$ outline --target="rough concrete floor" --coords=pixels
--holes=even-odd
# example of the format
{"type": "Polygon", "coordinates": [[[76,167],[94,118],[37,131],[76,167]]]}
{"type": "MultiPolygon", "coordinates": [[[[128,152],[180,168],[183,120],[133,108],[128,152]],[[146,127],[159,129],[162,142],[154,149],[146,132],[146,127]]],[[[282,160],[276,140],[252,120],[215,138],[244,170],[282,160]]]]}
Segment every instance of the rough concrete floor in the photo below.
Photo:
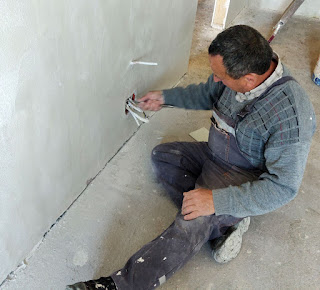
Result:
{"type": "MultiPolygon", "coordinates": [[[[203,126],[209,127],[208,117],[210,113],[187,111],[175,109],[164,109],[153,116],[150,124],[143,125],[133,138],[128,142],[56,225],[51,229],[38,249],[27,262],[27,267],[17,272],[13,279],[2,285],[2,290],[23,289],[64,289],[65,285],[81,280],[87,280],[109,274],[124,265],[128,257],[144,244],[154,238],[172,222],[177,211],[166,196],[164,190],[155,182],[151,169],[149,158],[150,152],[155,145],[161,142],[176,140],[191,140],[188,133],[203,126]]],[[[270,214],[253,218],[248,232],[245,236],[242,251],[236,259],[225,265],[219,265],[212,260],[208,244],[189,263],[164,285],[159,289],[320,289],[320,245],[318,241],[320,234],[319,168],[320,154],[317,145],[320,141],[319,128],[314,138],[305,175],[298,197],[288,205],[270,214]]],[[[319,53],[320,41],[320,21],[295,18],[290,21],[273,42],[272,46],[291,70],[294,75],[308,92],[314,105],[319,121],[320,89],[311,82],[310,75],[319,53]]],[[[199,8],[188,75],[183,78],[182,85],[206,80],[210,73],[207,61],[207,46],[217,33],[210,26],[212,9],[210,1],[199,1],[199,8]]],[[[258,29],[267,37],[273,24],[278,20],[278,16],[271,13],[251,11],[244,11],[235,19],[234,24],[249,24],[258,29]]]]}

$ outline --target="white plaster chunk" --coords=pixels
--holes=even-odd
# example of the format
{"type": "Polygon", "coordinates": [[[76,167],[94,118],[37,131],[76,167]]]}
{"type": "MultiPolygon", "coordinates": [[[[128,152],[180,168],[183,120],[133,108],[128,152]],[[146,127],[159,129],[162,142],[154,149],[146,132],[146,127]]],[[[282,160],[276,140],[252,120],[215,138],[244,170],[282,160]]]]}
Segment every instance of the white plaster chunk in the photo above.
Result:
{"type": "Polygon", "coordinates": [[[17,276],[15,272],[11,272],[7,277],[8,280],[12,280],[16,279],[16,275],[17,276]]]}
{"type": "Polygon", "coordinates": [[[164,257],[163,260],[164,261],[168,258],[166,257],[164,257]]]}
{"type": "Polygon", "coordinates": [[[106,287],[104,285],[100,284],[96,284],[95,287],[97,289],[102,288],[106,289],[106,287]]]}
{"type": "Polygon", "coordinates": [[[118,271],[116,275],[118,276],[121,275],[121,271],[118,271]]]}

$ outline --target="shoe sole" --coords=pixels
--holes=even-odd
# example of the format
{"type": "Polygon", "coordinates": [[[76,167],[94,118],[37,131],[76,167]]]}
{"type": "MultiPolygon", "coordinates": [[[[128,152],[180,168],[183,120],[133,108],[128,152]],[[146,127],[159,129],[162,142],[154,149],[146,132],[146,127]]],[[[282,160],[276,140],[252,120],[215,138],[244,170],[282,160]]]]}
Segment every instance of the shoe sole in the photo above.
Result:
{"type": "Polygon", "coordinates": [[[224,242],[221,247],[217,250],[212,252],[213,257],[217,263],[226,263],[237,257],[241,249],[242,241],[242,235],[248,230],[250,223],[250,217],[247,217],[242,220],[238,225],[237,229],[233,231],[230,235],[224,242]]]}

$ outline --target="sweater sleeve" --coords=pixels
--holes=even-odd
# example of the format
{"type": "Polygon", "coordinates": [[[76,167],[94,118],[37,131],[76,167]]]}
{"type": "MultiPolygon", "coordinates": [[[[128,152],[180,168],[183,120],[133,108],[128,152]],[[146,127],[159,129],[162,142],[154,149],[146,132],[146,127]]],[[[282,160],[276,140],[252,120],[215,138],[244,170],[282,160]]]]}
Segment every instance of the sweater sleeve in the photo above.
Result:
{"type": "Polygon", "coordinates": [[[221,189],[213,190],[213,197],[216,211],[216,215],[228,214],[238,217],[254,216],[264,214],[274,210],[284,205],[293,199],[297,195],[302,179],[310,147],[310,142],[303,143],[299,142],[297,143],[276,148],[267,148],[265,152],[266,164],[268,172],[262,174],[257,181],[249,182],[243,184],[239,186],[231,186],[221,189]]]}
{"type": "Polygon", "coordinates": [[[163,91],[164,100],[166,105],[171,105],[176,107],[188,109],[203,110],[208,110],[212,109],[213,105],[218,99],[221,94],[221,91],[224,87],[222,83],[220,82],[217,83],[213,81],[213,75],[211,75],[206,83],[201,83],[197,85],[192,84],[185,88],[179,87],[163,91]]]}

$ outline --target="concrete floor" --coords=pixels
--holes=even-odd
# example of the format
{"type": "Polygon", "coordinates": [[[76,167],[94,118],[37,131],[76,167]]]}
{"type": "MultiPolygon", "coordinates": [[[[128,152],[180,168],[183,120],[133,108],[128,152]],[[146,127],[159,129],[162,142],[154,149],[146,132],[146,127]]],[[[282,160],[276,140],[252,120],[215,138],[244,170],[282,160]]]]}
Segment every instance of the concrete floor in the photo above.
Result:
{"type": "MultiPolygon", "coordinates": [[[[173,220],[177,211],[159,184],[155,182],[151,169],[149,156],[153,147],[162,142],[177,140],[191,140],[188,133],[201,127],[209,127],[208,112],[198,112],[175,109],[164,109],[152,116],[150,124],[143,125],[131,139],[112,160],[46,236],[41,244],[31,257],[25,261],[25,266],[16,271],[1,287],[2,290],[24,289],[63,289],[66,284],[107,275],[120,268],[133,253],[164,230],[173,220]]],[[[305,175],[297,198],[289,204],[270,214],[252,218],[250,228],[244,239],[242,251],[237,258],[228,264],[220,265],[214,262],[210,255],[210,249],[207,244],[189,263],[159,289],[320,289],[320,245],[318,241],[320,234],[320,207],[319,190],[320,184],[319,171],[320,151],[316,149],[320,139],[319,128],[314,138],[305,175]]],[[[290,21],[273,42],[272,46],[309,94],[314,105],[319,124],[320,90],[309,78],[319,53],[320,43],[320,21],[295,18],[290,21]]],[[[207,48],[217,32],[210,27],[212,11],[212,1],[200,0],[191,56],[189,73],[182,79],[181,86],[206,80],[210,73],[207,57],[207,48]]],[[[235,19],[234,24],[248,24],[256,28],[267,37],[279,17],[271,13],[252,11],[243,12],[235,19]]]]}

